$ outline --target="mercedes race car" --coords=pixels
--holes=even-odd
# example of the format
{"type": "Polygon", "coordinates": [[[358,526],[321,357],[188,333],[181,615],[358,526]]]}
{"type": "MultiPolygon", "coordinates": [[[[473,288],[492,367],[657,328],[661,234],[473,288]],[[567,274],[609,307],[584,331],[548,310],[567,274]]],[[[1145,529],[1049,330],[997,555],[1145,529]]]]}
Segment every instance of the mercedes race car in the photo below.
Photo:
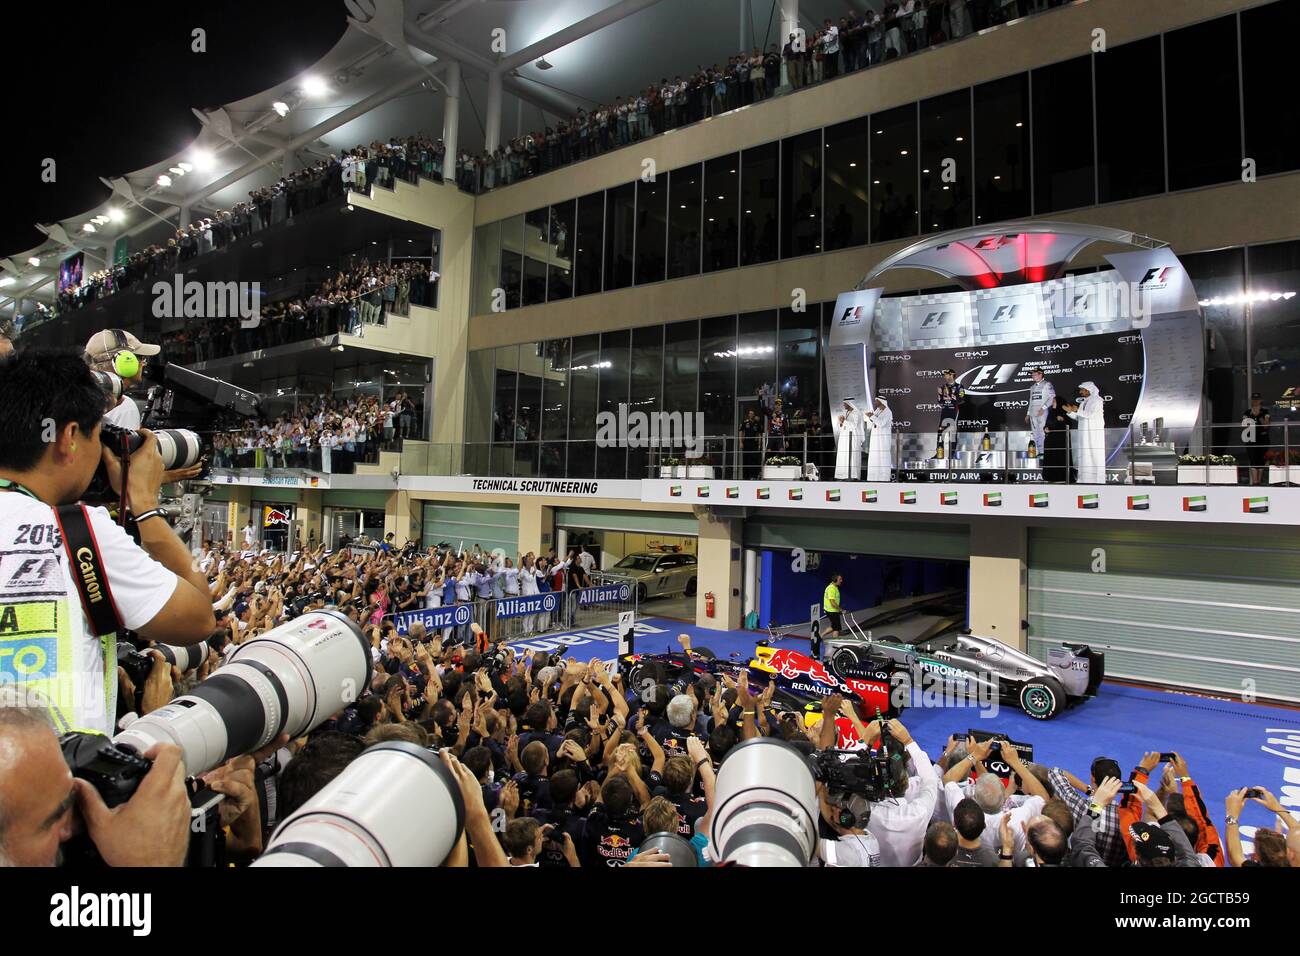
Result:
{"type": "MultiPolygon", "coordinates": [[[[946,591],[842,616],[847,633],[817,641],[819,657],[841,673],[855,667],[871,667],[905,674],[915,688],[929,688],[970,698],[980,694],[1018,705],[1029,717],[1045,720],[1097,693],[1104,674],[1104,656],[1084,645],[1064,645],[1050,649],[1045,663],[992,638],[974,635],[965,627],[966,595],[961,591],[946,591]]],[[[816,630],[826,634],[824,618],[816,630]]]]}

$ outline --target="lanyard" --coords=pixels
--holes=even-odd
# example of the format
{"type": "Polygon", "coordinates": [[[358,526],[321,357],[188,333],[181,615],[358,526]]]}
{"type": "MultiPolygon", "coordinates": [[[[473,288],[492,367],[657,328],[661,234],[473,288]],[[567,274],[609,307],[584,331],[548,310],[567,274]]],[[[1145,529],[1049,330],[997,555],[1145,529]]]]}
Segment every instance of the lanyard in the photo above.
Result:
{"type": "Polygon", "coordinates": [[[41,499],[33,492],[21,484],[8,479],[0,478],[0,490],[11,490],[26,495],[34,500],[41,501],[41,499]]]}

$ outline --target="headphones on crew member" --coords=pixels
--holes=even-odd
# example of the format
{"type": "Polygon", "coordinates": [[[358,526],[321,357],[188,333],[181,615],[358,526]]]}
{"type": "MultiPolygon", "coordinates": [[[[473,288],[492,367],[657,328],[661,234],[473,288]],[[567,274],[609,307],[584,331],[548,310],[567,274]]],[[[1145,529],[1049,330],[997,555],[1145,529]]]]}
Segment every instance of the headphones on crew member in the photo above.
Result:
{"type": "Polygon", "coordinates": [[[113,368],[115,373],[124,379],[133,379],[139,374],[141,366],[140,358],[130,349],[126,334],[123,330],[114,328],[105,330],[113,336],[113,368]]]}

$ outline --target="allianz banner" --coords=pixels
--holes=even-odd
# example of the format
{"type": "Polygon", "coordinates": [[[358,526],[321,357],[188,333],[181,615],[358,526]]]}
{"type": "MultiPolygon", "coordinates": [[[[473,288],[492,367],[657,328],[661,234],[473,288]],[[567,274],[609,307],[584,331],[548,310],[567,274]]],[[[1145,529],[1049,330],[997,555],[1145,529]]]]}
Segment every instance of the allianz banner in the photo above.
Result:
{"type": "Polygon", "coordinates": [[[1062,401],[1075,401],[1078,385],[1092,380],[1106,399],[1105,426],[1110,429],[1128,427],[1142,391],[1144,370],[1142,332],[1133,330],[1056,340],[951,348],[876,353],[873,390],[890,403],[897,432],[926,434],[938,431],[940,406],[938,396],[945,368],[953,368],[968,397],[960,409],[959,430],[969,432],[1025,429],[1032,370],[1040,367],[1062,401]]]}
{"type": "Polygon", "coordinates": [[[426,631],[431,632],[449,627],[468,625],[472,619],[472,606],[467,604],[425,609],[417,609],[394,614],[391,618],[399,635],[407,634],[411,624],[418,621],[424,625],[426,631]]]}
{"type": "Polygon", "coordinates": [[[516,597],[499,599],[496,603],[495,618],[504,619],[555,611],[560,607],[560,595],[554,592],[548,592],[543,594],[523,597],[516,597]]]}

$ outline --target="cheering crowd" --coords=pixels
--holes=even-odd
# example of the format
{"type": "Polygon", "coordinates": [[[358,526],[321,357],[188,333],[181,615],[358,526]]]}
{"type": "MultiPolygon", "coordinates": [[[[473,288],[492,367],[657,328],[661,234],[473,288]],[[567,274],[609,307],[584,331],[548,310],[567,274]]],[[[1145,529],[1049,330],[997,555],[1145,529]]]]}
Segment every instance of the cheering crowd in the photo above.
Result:
{"type": "Polygon", "coordinates": [[[634,93],[600,105],[508,141],[493,151],[475,155],[462,151],[457,158],[456,175],[459,188],[471,192],[488,191],[689,124],[767,99],[780,88],[783,63],[790,88],[798,89],[881,63],[1039,10],[1063,5],[1067,0],[906,0],[886,3],[880,12],[851,10],[838,20],[825,19],[821,28],[809,34],[791,34],[781,43],[729,55],[726,64],[699,65],[693,73],[663,78],[634,93]]]}
{"type": "MultiPolygon", "coordinates": [[[[928,754],[900,720],[868,721],[838,695],[826,699],[814,720],[774,709],[770,685],[704,673],[673,685],[652,679],[633,689],[600,659],[529,652],[520,657],[477,626],[429,634],[417,623],[400,634],[390,614],[446,599],[468,601],[486,576],[545,581],[545,559],[523,554],[518,565],[474,550],[395,548],[391,536],[375,554],[313,549],[290,556],[258,556],[213,548],[200,555],[219,622],[207,664],[182,675],[158,657],[140,694],[121,671],[120,709],[155,709],[219,667],[225,651],[293,617],[333,603],[365,630],[376,672],[368,692],[308,736],[229,763],[213,774],[228,795],[222,813],[233,858],[255,859],[273,825],[304,804],[370,745],[397,740],[440,749],[466,803],[465,835],[446,865],[573,867],[666,866],[683,858],[640,849],[652,836],[679,835],[695,865],[715,864],[708,835],[716,772],[738,742],[761,736],[781,737],[811,752],[836,746],[838,717],[850,722],[860,739],[891,752],[892,795],[846,815],[820,783],[819,866],[1300,866],[1300,826],[1268,789],[1243,787],[1228,794],[1222,813],[1211,812],[1195,780],[1194,760],[1183,754],[1144,753],[1126,773],[1116,757],[1098,757],[1085,767],[1025,763],[1010,743],[949,737],[928,754]],[[1247,815],[1257,824],[1248,847],[1240,831],[1247,815]]],[[[580,583],[582,563],[571,554],[560,576],[580,583]]],[[[683,653],[697,654],[683,634],[683,653]]]]}
{"type": "Polygon", "coordinates": [[[213,464],[219,468],[301,468],[333,473],[350,473],[356,463],[376,463],[380,450],[397,450],[399,439],[422,434],[423,407],[416,398],[399,390],[385,403],[378,396],[358,394],[344,400],[322,396],[313,401],[300,403],[295,413],[280,415],[273,421],[217,433],[213,439],[213,464]]]}
{"type": "Polygon", "coordinates": [[[80,284],[63,288],[57,295],[56,313],[73,310],[144,281],[173,278],[178,265],[293,218],[297,214],[342,197],[347,190],[366,194],[372,184],[392,189],[396,179],[416,184],[420,176],[442,181],[445,150],[442,140],[419,134],[357,147],[288,174],[272,184],[249,192],[249,199],[176,231],[163,245],[153,244],[106,269],[88,274],[80,284]]]}
{"type": "Polygon", "coordinates": [[[338,333],[364,336],[365,327],[384,323],[387,314],[408,315],[410,304],[424,305],[436,302],[436,285],[439,275],[418,259],[372,264],[364,258],[356,268],[339,272],[325,281],[312,294],[261,306],[258,325],[246,328],[239,318],[213,318],[203,322],[194,321],[162,337],[168,361],[190,364],[338,333]]]}

